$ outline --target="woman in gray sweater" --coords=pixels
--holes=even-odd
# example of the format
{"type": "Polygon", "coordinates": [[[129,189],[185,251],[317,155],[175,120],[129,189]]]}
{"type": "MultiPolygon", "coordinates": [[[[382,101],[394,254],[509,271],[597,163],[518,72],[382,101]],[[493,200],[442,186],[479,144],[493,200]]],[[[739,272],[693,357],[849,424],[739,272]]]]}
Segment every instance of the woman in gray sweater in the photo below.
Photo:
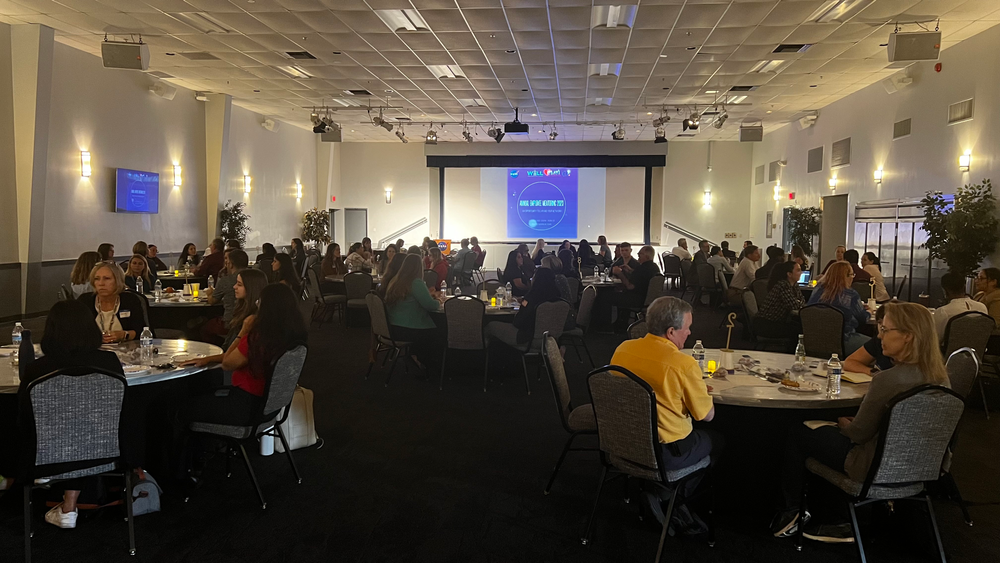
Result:
{"type": "MultiPolygon", "coordinates": [[[[924,306],[911,303],[886,303],[884,321],[879,328],[884,354],[894,360],[894,367],[878,373],[873,379],[855,417],[840,417],[835,425],[823,426],[813,430],[803,425],[794,428],[786,450],[781,479],[785,510],[777,515],[772,526],[776,538],[793,536],[802,522],[798,512],[802,489],[804,460],[811,457],[830,467],[845,472],[853,481],[864,482],[877,447],[879,426],[889,403],[897,395],[924,384],[950,386],[938,344],[938,338],[932,316],[924,306]]],[[[851,541],[853,534],[850,524],[820,526],[819,530],[804,531],[804,537],[828,542],[851,541]]]]}

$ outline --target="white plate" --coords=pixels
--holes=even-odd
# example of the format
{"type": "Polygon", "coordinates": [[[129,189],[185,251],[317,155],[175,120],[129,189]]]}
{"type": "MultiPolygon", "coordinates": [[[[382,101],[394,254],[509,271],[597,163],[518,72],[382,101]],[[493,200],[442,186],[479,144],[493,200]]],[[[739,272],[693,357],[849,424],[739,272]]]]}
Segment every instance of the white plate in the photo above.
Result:
{"type": "Polygon", "coordinates": [[[178,365],[184,362],[197,359],[204,357],[204,355],[196,354],[181,353],[173,356],[171,360],[173,364],[178,365]]]}
{"type": "Polygon", "coordinates": [[[140,375],[149,373],[150,369],[149,367],[141,365],[125,364],[123,366],[123,370],[126,375],[140,375]]]}
{"type": "Polygon", "coordinates": [[[783,384],[779,384],[779,388],[787,391],[803,393],[819,393],[822,389],[819,385],[812,382],[806,382],[799,382],[800,387],[795,387],[787,386],[783,384]]]}

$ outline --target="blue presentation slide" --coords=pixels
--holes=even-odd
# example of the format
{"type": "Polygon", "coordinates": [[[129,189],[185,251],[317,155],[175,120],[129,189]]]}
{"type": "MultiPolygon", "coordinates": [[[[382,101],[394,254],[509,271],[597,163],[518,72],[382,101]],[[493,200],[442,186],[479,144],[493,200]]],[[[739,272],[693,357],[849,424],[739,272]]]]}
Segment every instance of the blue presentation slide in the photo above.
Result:
{"type": "Polygon", "coordinates": [[[578,194],[578,170],[563,168],[513,168],[507,170],[507,238],[512,239],[577,239],[578,194]]]}
{"type": "Polygon", "coordinates": [[[138,171],[118,168],[116,176],[116,211],[134,213],[158,213],[159,174],[155,173],[138,171]]]}

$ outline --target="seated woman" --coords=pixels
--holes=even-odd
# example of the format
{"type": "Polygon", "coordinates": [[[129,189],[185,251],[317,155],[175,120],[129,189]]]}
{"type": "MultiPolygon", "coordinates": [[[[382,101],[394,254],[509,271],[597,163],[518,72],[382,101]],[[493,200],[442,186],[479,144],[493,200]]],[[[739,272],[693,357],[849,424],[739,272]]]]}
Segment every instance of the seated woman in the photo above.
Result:
{"type": "Polygon", "coordinates": [[[793,245],[791,252],[791,260],[798,262],[802,270],[805,271],[809,269],[810,263],[808,258],[805,254],[802,248],[798,245],[793,245]]]}
{"type": "Polygon", "coordinates": [[[327,246],[325,257],[321,263],[321,273],[322,277],[335,276],[341,276],[347,273],[347,268],[341,253],[340,245],[336,243],[332,243],[327,246]]]}
{"type": "Polygon", "coordinates": [[[379,275],[383,275],[388,265],[392,260],[392,259],[398,252],[397,247],[393,244],[388,244],[384,250],[382,255],[377,264],[377,271],[379,275]]]}
{"type": "Polygon", "coordinates": [[[865,252],[860,259],[862,269],[870,275],[875,284],[873,296],[878,303],[884,303],[890,300],[890,296],[885,286],[879,259],[873,252],[865,252]]]}
{"type": "Polygon", "coordinates": [[[192,269],[200,264],[201,258],[194,243],[187,243],[184,246],[177,262],[176,269],[179,270],[183,270],[189,265],[192,269]]]}
{"type": "Polygon", "coordinates": [[[237,298],[235,292],[238,274],[248,268],[248,255],[241,249],[227,250],[224,256],[225,265],[214,288],[210,290],[206,289],[207,300],[209,304],[223,303],[223,316],[215,317],[206,322],[201,331],[206,340],[215,343],[228,334],[228,326],[234,315],[237,298]]]}
{"type": "Polygon", "coordinates": [[[530,254],[530,258],[535,265],[540,265],[543,257],[545,256],[545,240],[540,238],[536,241],[536,245],[530,254]]]}
{"type": "Polygon", "coordinates": [[[417,355],[427,361],[430,344],[436,332],[436,326],[429,313],[440,309],[442,303],[435,297],[440,294],[435,290],[429,289],[422,279],[422,267],[421,256],[414,254],[407,254],[394,260],[392,266],[397,261],[402,261],[398,271],[389,282],[384,292],[388,319],[394,338],[404,341],[420,343],[412,348],[417,354],[413,356],[415,363],[423,369],[421,362],[417,361],[417,355]]]}
{"type": "Polygon", "coordinates": [[[97,252],[101,257],[101,261],[112,261],[114,257],[114,245],[109,243],[101,243],[98,247],[97,252]]]}
{"type": "MultiPolygon", "coordinates": [[[[41,347],[44,356],[26,365],[20,383],[18,392],[21,397],[26,397],[28,384],[58,369],[77,367],[94,367],[117,374],[124,375],[121,363],[114,352],[100,350],[103,339],[101,332],[93,322],[89,307],[83,301],[59,301],[48,312],[41,347]]],[[[63,501],[45,514],[45,521],[61,528],[75,528],[78,514],[76,505],[80,490],[64,490],[63,501]]],[[[24,433],[34,424],[24,411],[19,413],[19,426],[24,433]]],[[[2,456],[16,466],[17,456],[6,450],[2,456]]],[[[16,475],[16,467],[7,468],[5,463],[0,468],[5,475],[16,475]]],[[[73,482],[67,482],[71,487],[73,482]]]]}
{"type": "Polygon", "coordinates": [[[523,270],[523,266],[524,256],[516,249],[509,252],[501,283],[504,284],[510,283],[512,288],[512,292],[514,296],[522,296],[526,294],[530,285],[530,277],[525,274],[523,270]]]}
{"type": "Polygon", "coordinates": [[[364,255],[363,249],[361,243],[355,243],[350,246],[348,255],[345,262],[349,272],[359,271],[370,272],[374,269],[375,265],[369,258],[364,255]]]}
{"type": "Polygon", "coordinates": [[[974,283],[976,293],[973,299],[986,305],[989,316],[993,318],[997,323],[997,328],[995,328],[992,334],[996,336],[1000,335],[1000,269],[993,267],[981,269],[977,274],[974,283]]]}
{"type": "Polygon", "coordinates": [[[512,323],[497,321],[490,322],[486,327],[485,334],[488,343],[493,340],[498,341],[513,347],[523,347],[531,343],[534,335],[536,313],[539,305],[548,302],[555,302],[561,300],[560,292],[555,282],[555,273],[550,268],[538,268],[536,272],[531,288],[520,302],[520,307],[512,323]]]}
{"type": "MultiPolygon", "coordinates": [[[[854,352],[848,356],[843,365],[844,371],[872,375],[880,371],[893,367],[893,360],[884,354],[881,338],[877,336],[872,338],[854,352]]],[[[880,335],[886,309],[883,305],[876,312],[876,321],[880,335]]]]}
{"type": "Polygon", "coordinates": [[[127,264],[127,268],[124,274],[124,281],[127,288],[133,291],[137,291],[137,280],[142,280],[143,288],[142,293],[151,293],[156,279],[155,273],[151,272],[145,257],[135,253],[127,264]]]}
{"type": "Polygon", "coordinates": [[[568,278],[574,278],[579,279],[580,275],[578,268],[576,255],[568,249],[563,249],[559,251],[558,255],[563,267],[561,273],[568,278]]]}
{"type": "Polygon", "coordinates": [[[846,246],[838,246],[835,250],[835,259],[829,261],[823,269],[821,273],[823,275],[825,275],[829,269],[834,263],[843,261],[846,250],[846,246]]]}
{"type": "Polygon", "coordinates": [[[429,249],[429,256],[426,260],[430,263],[426,264],[426,269],[431,269],[435,271],[437,278],[435,284],[434,289],[440,289],[443,282],[446,282],[448,274],[448,263],[438,247],[434,246],[429,249]]]}
{"type": "Polygon", "coordinates": [[[582,239],[579,244],[578,256],[581,260],[580,265],[584,268],[592,268],[598,265],[598,257],[589,243],[586,239],[582,239]]]}
{"type": "Polygon", "coordinates": [[[306,252],[302,240],[298,238],[292,238],[290,247],[291,247],[289,255],[291,257],[295,272],[301,275],[306,258],[306,252]]]}
{"type": "Polygon", "coordinates": [[[292,289],[296,296],[301,295],[301,283],[294,267],[292,259],[288,254],[281,253],[276,255],[272,263],[272,278],[273,282],[286,285],[292,289]]]}
{"type": "Polygon", "coordinates": [[[78,300],[87,306],[102,334],[104,343],[121,342],[138,339],[147,323],[141,297],[132,292],[125,291],[124,273],[117,265],[101,261],[91,272],[90,282],[95,292],[82,294],[78,300]]]}
{"type": "MultiPolygon", "coordinates": [[[[222,350],[228,350],[239,337],[244,321],[249,317],[256,315],[261,292],[268,284],[267,278],[262,271],[251,269],[244,269],[237,274],[233,290],[235,302],[231,320],[227,324],[227,334],[222,346],[222,350]]],[[[207,356],[185,362],[180,365],[201,367],[215,363],[221,362],[225,354],[207,356]]]]}
{"type": "Polygon", "coordinates": [[[870,315],[865,309],[859,294],[850,287],[855,274],[851,266],[846,262],[836,262],[830,266],[823,280],[813,292],[808,301],[809,305],[820,303],[827,304],[841,311],[844,318],[844,345],[845,355],[849,356],[868,341],[870,337],[860,334],[856,331],[857,327],[868,322],[870,315]]]}
{"type": "Polygon", "coordinates": [[[608,245],[607,240],[605,235],[600,235],[598,238],[598,242],[600,249],[598,253],[600,260],[600,265],[606,268],[611,266],[615,259],[615,255],[608,245]]]}
{"type": "MultiPolygon", "coordinates": [[[[883,307],[886,311],[880,331],[884,353],[894,361],[894,367],[886,370],[873,379],[855,417],[840,417],[835,426],[823,426],[813,430],[803,425],[795,425],[786,448],[781,478],[785,510],[776,517],[773,529],[776,537],[787,537],[795,534],[799,523],[798,513],[804,476],[803,468],[807,458],[814,458],[829,467],[845,473],[854,481],[864,482],[875,454],[879,436],[879,427],[888,403],[896,396],[924,384],[951,386],[940,352],[935,326],[929,310],[919,304],[890,302],[883,307]]],[[[810,529],[804,533],[805,537],[835,541],[854,537],[850,524],[827,527],[821,535],[810,529]]]]}
{"type": "Polygon", "coordinates": [[[238,337],[226,350],[221,359],[221,368],[232,372],[232,384],[202,395],[193,397],[181,405],[177,416],[180,429],[185,433],[192,422],[231,425],[248,425],[263,410],[262,400],[268,379],[273,375],[273,363],[290,348],[307,344],[307,328],[298,307],[298,295],[283,284],[269,284],[261,290],[256,314],[250,314],[243,321],[238,337]]]}
{"type": "Polygon", "coordinates": [[[100,262],[100,254],[94,251],[88,251],[81,254],[74,265],[70,278],[73,297],[76,298],[85,293],[94,291],[89,281],[90,274],[97,263],[100,262]]]}
{"type": "Polygon", "coordinates": [[[766,337],[795,339],[797,335],[801,333],[801,324],[797,315],[799,309],[805,306],[806,302],[797,284],[802,270],[796,261],[779,263],[773,267],[768,282],[768,293],[760,307],[754,325],[757,333],[766,337]]]}
{"type": "Polygon", "coordinates": [[[735,271],[732,267],[729,261],[725,256],[723,250],[719,245],[711,247],[707,261],[708,264],[713,266],[715,270],[717,278],[721,286],[724,291],[728,290],[728,283],[725,274],[735,275],[735,271]]]}
{"type": "Polygon", "coordinates": [[[277,253],[275,248],[272,243],[266,242],[261,245],[261,253],[256,256],[254,260],[255,264],[260,262],[263,260],[272,260],[277,253]]]}

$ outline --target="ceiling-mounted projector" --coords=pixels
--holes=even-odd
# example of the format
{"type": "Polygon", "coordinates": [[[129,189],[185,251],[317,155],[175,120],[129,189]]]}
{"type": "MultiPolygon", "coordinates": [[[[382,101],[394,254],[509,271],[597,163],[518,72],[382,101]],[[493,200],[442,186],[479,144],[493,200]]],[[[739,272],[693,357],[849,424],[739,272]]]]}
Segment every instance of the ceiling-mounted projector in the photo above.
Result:
{"type": "Polygon", "coordinates": [[[529,134],[529,125],[519,121],[519,108],[515,108],[515,119],[511,122],[504,123],[504,133],[509,134],[529,134]]]}

